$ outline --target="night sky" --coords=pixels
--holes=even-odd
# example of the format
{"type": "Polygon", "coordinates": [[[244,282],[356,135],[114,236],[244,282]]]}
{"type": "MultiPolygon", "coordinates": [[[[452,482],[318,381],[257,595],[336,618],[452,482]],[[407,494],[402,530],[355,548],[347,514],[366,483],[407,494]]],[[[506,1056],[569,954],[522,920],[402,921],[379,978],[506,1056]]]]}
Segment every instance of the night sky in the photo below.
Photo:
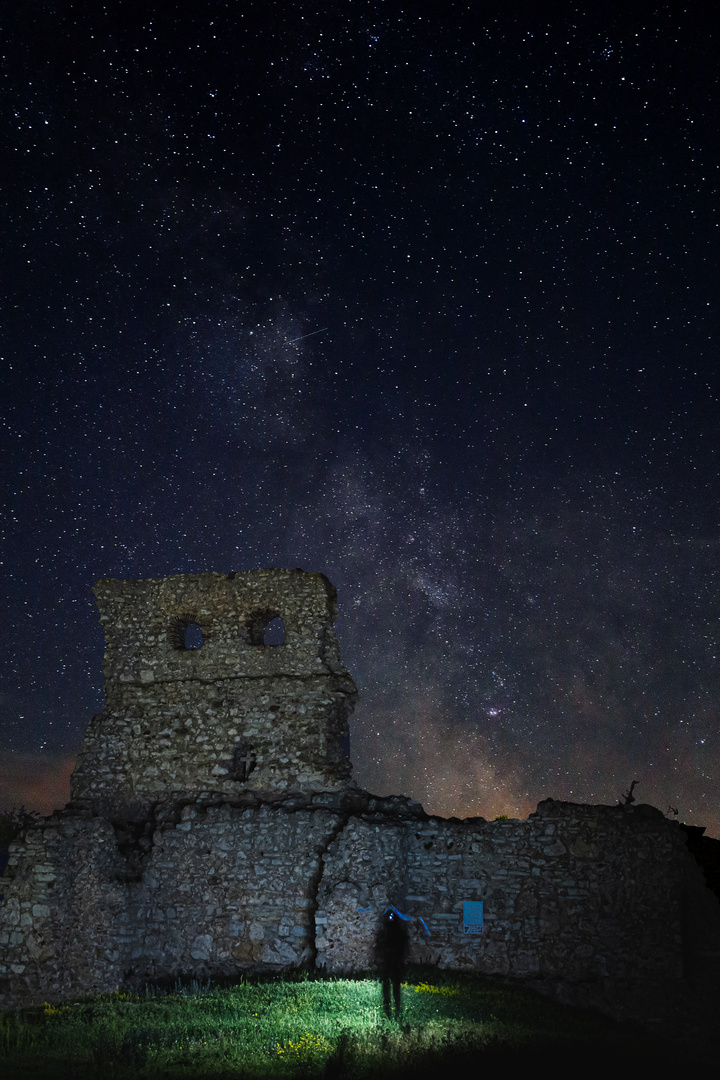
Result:
{"type": "Polygon", "coordinates": [[[68,778],[89,718],[102,708],[102,634],[91,590],[98,577],[137,578],[278,566],[325,572],[338,588],[342,656],[362,695],[350,726],[356,781],[376,794],[405,793],[439,814],[525,817],[543,797],[614,804],[636,779],[635,797],[720,835],[718,364],[718,20],[712,3],[491,3],[264,0],[112,3],[26,0],[2,11],[2,282],[2,681],[0,685],[0,803],[48,812],[69,799],[68,778]]]}

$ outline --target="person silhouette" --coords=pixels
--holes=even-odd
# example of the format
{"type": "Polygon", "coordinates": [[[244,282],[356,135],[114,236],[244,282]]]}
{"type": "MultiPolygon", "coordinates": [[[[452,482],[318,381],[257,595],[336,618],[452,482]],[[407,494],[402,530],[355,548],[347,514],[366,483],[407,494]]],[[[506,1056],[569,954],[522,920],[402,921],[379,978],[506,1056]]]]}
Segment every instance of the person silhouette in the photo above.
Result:
{"type": "Polygon", "coordinates": [[[381,917],[376,940],[376,958],[381,973],[383,988],[383,1000],[385,1012],[388,1018],[392,1018],[391,995],[394,1001],[395,1017],[399,1019],[402,1011],[401,992],[401,982],[409,946],[408,935],[404,920],[394,908],[388,907],[381,917]]]}

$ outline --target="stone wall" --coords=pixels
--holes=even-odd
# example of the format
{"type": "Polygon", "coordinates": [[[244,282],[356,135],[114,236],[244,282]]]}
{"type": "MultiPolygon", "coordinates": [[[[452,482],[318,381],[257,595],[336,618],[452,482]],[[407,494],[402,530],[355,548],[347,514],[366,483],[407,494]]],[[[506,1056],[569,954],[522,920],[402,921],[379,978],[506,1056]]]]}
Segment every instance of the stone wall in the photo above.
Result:
{"type": "Polygon", "coordinates": [[[545,800],[527,821],[446,820],[437,818],[394,825],[370,817],[354,818],[329,847],[318,902],[322,930],[317,951],[330,973],[365,968],[372,962],[375,919],[361,910],[370,905],[375,913],[390,902],[407,914],[422,917],[429,928],[429,937],[415,918],[411,959],[449,969],[472,970],[519,978],[581,981],[683,978],[689,953],[704,939],[706,947],[720,948],[720,922],[717,902],[705,887],[701,872],[687,853],[684,834],[652,806],[618,807],[586,806],[545,800]],[[480,900],[484,903],[485,933],[473,936],[462,932],[462,902],[480,900]],[[687,919],[701,931],[692,943],[687,919]]]}
{"type": "Polygon", "coordinates": [[[545,801],[527,821],[447,820],[428,816],[406,799],[377,799],[356,791],[349,795],[303,795],[274,805],[186,804],[171,818],[155,820],[151,833],[133,837],[99,817],[66,810],[27,832],[13,847],[5,902],[0,911],[0,950],[5,1004],[49,1000],[184,977],[206,978],[305,967],[336,974],[372,968],[378,919],[389,903],[412,917],[410,961],[548,984],[595,987],[597,999],[620,1000],[628,987],[679,986],[683,980],[718,971],[706,958],[720,951],[720,909],[686,847],[683,831],[651,807],[598,807],[545,801]],[[463,933],[462,906],[465,900],[484,900],[485,933],[473,936],[463,933]],[[144,852],[137,842],[148,834],[151,846],[144,852]]]}
{"type": "Polygon", "coordinates": [[[0,981],[0,989],[7,1004],[60,1000],[72,993],[98,993],[122,982],[124,974],[118,943],[126,935],[128,918],[123,883],[123,864],[112,825],[100,818],[82,818],[73,813],[61,812],[39,825],[28,828],[22,838],[11,845],[9,862],[2,885],[5,900],[0,908],[0,981]]]}
{"type": "Polygon", "coordinates": [[[447,820],[427,815],[407,798],[376,798],[353,785],[341,744],[356,688],[342,667],[332,629],[335,593],[323,577],[294,571],[263,571],[241,576],[198,575],[161,582],[101,582],[97,590],[108,642],[106,711],[91,723],[73,782],[73,802],[50,818],[28,827],[11,848],[0,915],[0,1001],[6,1007],[188,977],[226,977],[303,967],[335,974],[371,968],[378,922],[388,903],[410,917],[411,962],[519,979],[625,1015],[632,1000],[639,1016],[653,998],[683,995],[691,984],[717,984],[720,955],[720,906],[687,848],[685,832],[650,806],[603,807],[544,801],[527,821],[447,820]],[[177,619],[203,620],[203,649],[186,658],[176,645],[177,619]],[[287,645],[260,645],[262,623],[277,612],[286,619],[287,645]],[[484,903],[484,933],[464,933],[463,902],[484,903]],[[239,744],[254,763],[242,776],[227,768],[239,744]]]}
{"type": "Polygon", "coordinates": [[[145,817],[152,805],[171,804],[202,793],[236,800],[248,792],[263,792],[270,796],[289,790],[321,790],[345,786],[350,776],[348,718],[357,697],[355,685],[342,665],[333,623],[337,613],[335,590],[323,575],[289,570],[265,570],[245,573],[184,575],[161,580],[129,581],[102,580],[95,589],[106,638],[106,707],[90,723],[71,783],[72,802],[113,818],[145,817]],[[275,616],[283,619],[287,638],[283,645],[263,645],[263,629],[275,616]],[[203,641],[200,648],[185,648],[183,632],[191,624],[201,628],[203,641]]]}

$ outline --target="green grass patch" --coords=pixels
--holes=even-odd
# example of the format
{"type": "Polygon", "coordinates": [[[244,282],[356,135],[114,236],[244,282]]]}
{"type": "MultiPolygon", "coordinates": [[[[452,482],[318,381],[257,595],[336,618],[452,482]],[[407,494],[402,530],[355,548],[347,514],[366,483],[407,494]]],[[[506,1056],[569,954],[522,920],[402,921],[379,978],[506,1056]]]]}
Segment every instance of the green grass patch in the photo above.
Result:
{"type": "Polygon", "coordinates": [[[177,986],[169,991],[149,987],[143,994],[122,993],[0,1014],[0,1059],[5,1059],[5,1074],[16,1080],[51,1077],[55,1080],[162,1078],[169,1080],[258,1080],[283,1077],[356,1078],[435,1076],[440,1069],[452,1068],[457,1075],[471,1075],[492,1062],[502,1065],[577,1064],[649,1067],[655,1054],[666,1068],[673,1050],[595,1014],[566,1008],[525,990],[472,976],[451,976],[435,971],[409,979],[403,987],[403,1013],[399,1020],[387,1018],[383,1010],[381,986],[375,978],[339,979],[287,978],[262,981],[243,981],[231,986],[177,986]]]}

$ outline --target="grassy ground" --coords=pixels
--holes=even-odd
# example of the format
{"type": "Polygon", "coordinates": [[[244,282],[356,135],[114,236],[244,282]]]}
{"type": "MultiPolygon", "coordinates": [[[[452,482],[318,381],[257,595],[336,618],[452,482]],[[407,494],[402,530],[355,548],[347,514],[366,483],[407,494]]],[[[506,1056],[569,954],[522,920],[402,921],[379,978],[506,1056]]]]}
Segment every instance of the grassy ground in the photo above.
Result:
{"type": "Polygon", "coordinates": [[[153,1078],[172,1080],[254,1080],[299,1077],[339,1078],[428,1077],[452,1069],[455,1079],[510,1067],[562,1067],[592,1076],[610,1068],[628,1070],[662,1067],[662,1073],[694,1062],[690,1050],[664,1044],[593,1014],[563,1007],[529,992],[474,977],[444,977],[435,970],[426,980],[418,975],[403,986],[403,1015],[390,1021],[383,1013],[381,987],[374,979],[340,980],[281,980],[245,982],[225,988],[193,985],[167,992],[152,988],[139,996],[126,993],[0,1014],[0,1058],[5,1060],[3,1075],[11,1080],[61,1080],[153,1078]]]}

